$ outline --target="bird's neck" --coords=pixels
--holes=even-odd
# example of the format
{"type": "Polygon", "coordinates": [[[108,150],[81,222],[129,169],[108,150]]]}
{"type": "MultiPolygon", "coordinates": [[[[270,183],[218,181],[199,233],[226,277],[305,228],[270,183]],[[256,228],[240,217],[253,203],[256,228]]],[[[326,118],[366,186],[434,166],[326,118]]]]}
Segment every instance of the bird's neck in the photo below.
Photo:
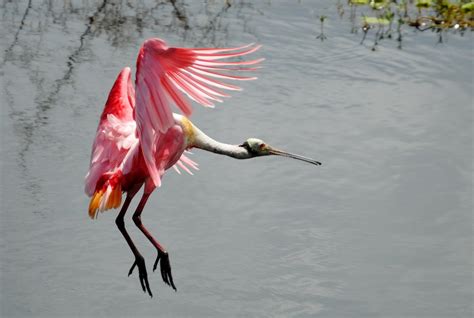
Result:
{"type": "Polygon", "coordinates": [[[237,145],[233,145],[219,142],[211,138],[204,134],[200,138],[196,138],[195,142],[193,146],[200,149],[212,152],[217,154],[224,155],[238,159],[248,159],[253,157],[245,148],[237,145]]]}
{"type": "Polygon", "coordinates": [[[191,124],[192,130],[190,138],[188,138],[190,142],[190,148],[194,147],[200,149],[218,154],[229,156],[238,159],[248,159],[254,157],[247,149],[241,146],[228,144],[217,141],[208,136],[195,126],[191,124]]]}

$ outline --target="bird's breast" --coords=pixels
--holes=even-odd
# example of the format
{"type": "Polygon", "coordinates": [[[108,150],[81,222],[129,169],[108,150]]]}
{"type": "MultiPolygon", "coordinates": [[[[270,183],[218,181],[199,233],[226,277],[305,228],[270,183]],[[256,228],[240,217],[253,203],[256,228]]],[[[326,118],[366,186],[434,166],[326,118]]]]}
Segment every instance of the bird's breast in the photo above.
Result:
{"type": "Polygon", "coordinates": [[[156,146],[155,158],[157,167],[162,167],[166,170],[172,167],[180,158],[182,154],[186,148],[186,139],[184,131],[181,125],[175,124],[174,126],[170,127],[166,133],[162,136],[159,139],[156,146]]]}

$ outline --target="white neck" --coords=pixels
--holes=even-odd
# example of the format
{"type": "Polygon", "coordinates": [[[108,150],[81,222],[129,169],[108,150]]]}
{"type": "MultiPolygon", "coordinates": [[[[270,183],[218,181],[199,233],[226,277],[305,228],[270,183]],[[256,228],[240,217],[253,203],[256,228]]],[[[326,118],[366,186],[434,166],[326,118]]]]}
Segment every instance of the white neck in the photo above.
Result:
{"type": "Polygon", "coordinates": [[[212,152],[217,154],[226,155],[238,159],[248,159],[256,156],[251,153],[244,147],[236,145],[232,145],[219,142],[213,139],[205,134],[199,129],[193,125],[194,131],[194,140],[192,146],[201,149],[212,152]]]}

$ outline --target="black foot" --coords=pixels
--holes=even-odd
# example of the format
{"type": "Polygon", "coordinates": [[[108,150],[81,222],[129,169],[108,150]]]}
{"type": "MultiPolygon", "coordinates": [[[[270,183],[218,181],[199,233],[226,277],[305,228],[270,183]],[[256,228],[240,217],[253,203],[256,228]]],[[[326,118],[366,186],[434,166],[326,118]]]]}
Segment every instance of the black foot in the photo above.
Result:
{"type": "Polygon", "coordinates": [[[138,256],[129,271],[128,276],[130,276],[134,270],[135,266],[137,266],[139,271],[139,278],[143,291],[149,293],[150,297],[154,297],[150,289],[147,274],[144,258],[142,256],[138,256]]]}
{"type": "Polygon", "coordinates": [[[165,283],[171,287],[176,291],[177,291],[177,289],[174,284],[173,280],[169,258],[169,253],[165,252],[158,251],[158,254],[153,267],[153,271],[155,271],[157,267],[159,261],[161,260],[160,267],[162,278],[165,283]]]}

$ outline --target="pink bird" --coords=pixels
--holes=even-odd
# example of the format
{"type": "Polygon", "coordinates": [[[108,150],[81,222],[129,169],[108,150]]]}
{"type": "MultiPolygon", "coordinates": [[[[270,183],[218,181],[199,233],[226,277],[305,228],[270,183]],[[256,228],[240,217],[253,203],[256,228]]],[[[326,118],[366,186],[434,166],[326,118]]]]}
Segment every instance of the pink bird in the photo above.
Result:
{"type": "Polygon", "coordinates": [[[172,275],[168,252],[165,247],[154,238],[142,223],[141,214],[150,195],[160,184],[165,171],[172,167],[179,172],[179,167],[192,175],[191,169],[198,169],[197,164],[186,155],[186,151],[192,148],[196,148],[239,159],[246,159],[263,156],[274,155],[283,156],[305,161],[318,166],[322,163],[312,159],[278,150],[255,138],[250,138],[240,145],[232,145],[219,142],[207,136],[188,119],[192,112],[192,108],[185,96],[206,107],[214,107],[213,101],[222,102],[222,98],[230,96],[222,90],[238,91],[242,89],[221,80],[253,80],[257,77],[245,77],[229,75],[227,71],[254,71],[263,58],[243,61],[228,61],[227,58],[240,57],[257,51],[260,47],[252,44],[235,48],[170,48],[162,39],[155,38],[145,41],[140,50],[137,58],[135,88],[131,79],[131,71],[128,66],[121,71],[112,88],[101,116],[93,145],[89,170],[85,179],[85,192],[90,197],[89,214],[90,218],[96,218],[98,213],[109,209],[121,207],[122,193],[126,193],[126,197],[115,223],[127,242],[135,258],[129,276],[137,266],[139,273],[139,278],[143,291],[152,296],[150,288],[144,259],[127,232],[124,223],[124,216],[132,200],[144,184],[144,191],[137,208],[133,215],[133,221],[158,251],[153,270],[155,271],[160,260],[161,279],[176,291],[172,275]],[[172,113],[172,105],[176,105],[182,114],[172,113]]]}

